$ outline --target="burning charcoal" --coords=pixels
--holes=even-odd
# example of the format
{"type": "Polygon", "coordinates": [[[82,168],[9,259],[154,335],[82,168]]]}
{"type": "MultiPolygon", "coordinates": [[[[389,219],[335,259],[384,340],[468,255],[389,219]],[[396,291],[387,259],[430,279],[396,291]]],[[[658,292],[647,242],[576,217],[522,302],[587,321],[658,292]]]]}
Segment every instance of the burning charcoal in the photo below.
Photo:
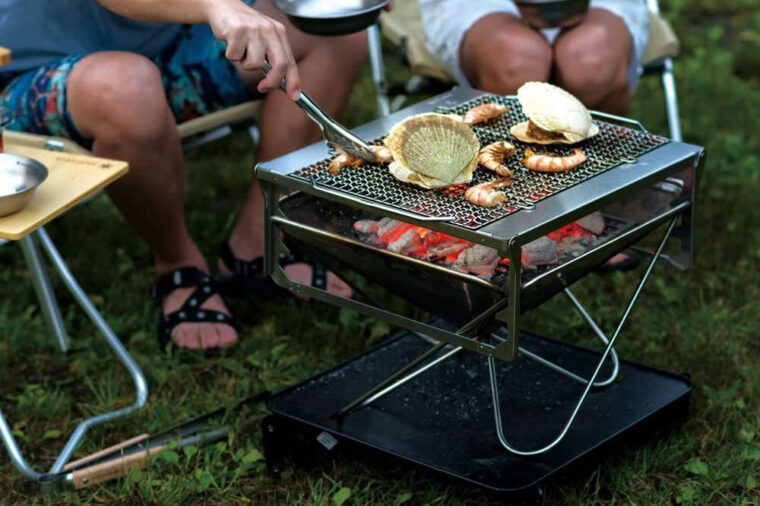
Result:
{"type": "Polygon", "coordinates": [[[399,221],[391,218],[383,218],[378,221],[378,229],[377,234],[382,237],[387,235],[391,232],[398,227],[407,225],[399,221]]]}
{"type": "Polygon", "coordinates": [[[577,256],[584,252],[590,246],[590,242],[583,237],[574,235],[568,235],[561,238],[557,244],[556,250],[558,258],[561,258],[566,255],[577,256]]]}
{"type": "Polygon", "coordinates": [[[354,229],[358,232],[368,234],[377,234],[379,227],[378,222],[374,220],[365,219],[363,220],[359,220],[354,223],[354,229]]]}
{"type": "Polygon", "coordinates": [[[575,223],[582,228],[591,232],[599,236],[605,229],[605,224],[604,219],[601,213],[597,211],[586,216],[576,221],[575,223]]]}
{"type": "Polygon", "coordinates": [[[557,243],[547,237],[542,237],[523,246],[522,251],[522,266],[530,268],[534,268],[541,265],[548,265],[557,263],[557,243]]]}
{"type": "Polygon", "coordinates": [[[452,268],[459,271],[478,275],[488,277],[492,276],[500,259],[495,249],[481,245],[475,245],[466,249],[457,257],[456,261],[452,264],[452,268]]]}
{"type": "Polygon", "coordinates": [[[427,252],[427,256],[429,259],[442,258],[457,254],[466,248],[470,247],[472,243],[460,240],[458,241],[442,242],[428,248],[427,252]]]}
{"type": "Polygon", "coordinates": [[[415,252],[421,249],[423,245],[422,240],[416,230],[410,227],[406,232],[394,241],[388,244],[387,249],[393,252],[407,255],[415,252]]]}

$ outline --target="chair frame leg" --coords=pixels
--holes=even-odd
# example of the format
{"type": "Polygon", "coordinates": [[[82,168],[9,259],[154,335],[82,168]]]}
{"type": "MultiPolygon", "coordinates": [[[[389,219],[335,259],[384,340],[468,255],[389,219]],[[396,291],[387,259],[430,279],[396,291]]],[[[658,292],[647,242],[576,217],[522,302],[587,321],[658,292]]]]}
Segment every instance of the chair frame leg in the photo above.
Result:
{"type": "MultiPolygon", "coordinates": [[[[136,399],[134,403],[126,407],[86,419],[77,426],[48,473],[57,473],[62,471],[90,427],[124,416],[144,406],[148,398],[148,387],[143,373],[121,342],[97,310],[70,271],[52,241],[42,227],[33,233],[33,238],[29,236],[22,240],[22,246],[28,258],[43,265],[34,240],[38,241],[71,294],[128,371],[133,381],[136,391],[136,399]]],[[[15,468],[23,475],[31,480],[38,480],[43,474],[36,471],[26,462],[4,416],[0,409],[0,435],[15,468]]],[[[46,287],[50,287],[44,270],[35,270],[40,276],[45,275],[46,287]]],[[[45,294],[52,295],[52,289],[45,294]]],[[[37,268],[30,266],[33,271],[37,268]]]]}
{"type": "Polygon", "coordinates": [[[390,114],[391,110],[389,100],[387,94],[387,87],[382,49],[380,28],[376,23],[368,28],[367,34],[368,36],[368,46],[373,82],[375,86],[378,110],[379,116],[386,116],[390,114]]]}
{"type": "Polygon", "coordinates": [[[661,73],[661,80],[665,98],[670,137],[674,140],[680,142],[682,141],[682,134],[680,120],[677,94],[675,80],[673,70],[673,62],[671,58],[666,58],[663,62],[663,69],[661,73]]]}

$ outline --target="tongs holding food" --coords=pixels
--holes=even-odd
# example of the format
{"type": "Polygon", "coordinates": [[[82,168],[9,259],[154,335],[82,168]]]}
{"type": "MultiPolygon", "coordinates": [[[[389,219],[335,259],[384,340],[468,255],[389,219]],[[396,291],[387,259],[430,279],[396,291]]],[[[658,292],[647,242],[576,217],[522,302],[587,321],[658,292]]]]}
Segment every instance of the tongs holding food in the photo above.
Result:
{"type": "MultiPolygon", "coordinates": [[[[329,116],[302,91],[299,98],[296,102],[313,121],[318,124],[322,132],[325,141],[334,148],[340,148],[346,153],[362,160],[369,162],[377,162],[377,157],[366,142],[334,120],[329,116]]],[[[264,61],[263,71],[266,73],[270,71],[271,67],[268,61],[264,61]]],[[[284,78],[280,83],[280,87],[285,91],[286,85],[284,78]]]]}

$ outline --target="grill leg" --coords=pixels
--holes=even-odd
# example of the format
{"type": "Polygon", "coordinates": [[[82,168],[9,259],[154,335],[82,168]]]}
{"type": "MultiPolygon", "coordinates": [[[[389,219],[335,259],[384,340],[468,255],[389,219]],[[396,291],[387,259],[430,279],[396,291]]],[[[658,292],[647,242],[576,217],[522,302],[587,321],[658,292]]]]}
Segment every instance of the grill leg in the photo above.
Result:
{"type": "MultiPolygon", "coordinates": [[[[582,384],[588,384],[589,380],[578,375],[539,355],[521,347],[519,347],[520,354],[552,370],[582,384]]],[[[594,332],[600,341],[605,345],[609,345],[609,340],[602,330],[568,288],[564,288],[564,292],[572,304],[578,311],[594,332]]],[[[612,384],[617,378],[619,374],[619,360],[615,349],[611,348],[609,354],[613,369],[608,378],[591,383],[594,388],[603,388],[612,384]]]]}
{"type": "Polygon", "coordinates": [[[619,335],[639,297],[645,284],[648,279],[674,228],[678,217],[671,220],[657,248],[631,298],[590,379],[586,383],[584,390],[570,416],[558,436],[550,443],[540,448],[533,450],[520,450],[511,445],[504,435],[502,415],[500,404],[495,358],[491,356],[487,357],[495,425],[498,438],[503,447],[512,453],[523,456],[530,456],[545,453],[554,447],[564,438],[573,422],[598,376],[619,335]]]}
{"type": "MultiPolygon", "coordinates": [[[[454,355],[464,348],[456,347],[421,368],[416,368],[447,346],[446,341],[441,341],[394,373],[361,396],[334,414],[333,418],[343,418],[356,408],[365,406],[371,403],[394,390],[415,377],[454,355]]],[[[499,310],[504,303],[500,301],[473,319],[454,333],[461,335],[477,327],[485,319],[499,310]]]]}

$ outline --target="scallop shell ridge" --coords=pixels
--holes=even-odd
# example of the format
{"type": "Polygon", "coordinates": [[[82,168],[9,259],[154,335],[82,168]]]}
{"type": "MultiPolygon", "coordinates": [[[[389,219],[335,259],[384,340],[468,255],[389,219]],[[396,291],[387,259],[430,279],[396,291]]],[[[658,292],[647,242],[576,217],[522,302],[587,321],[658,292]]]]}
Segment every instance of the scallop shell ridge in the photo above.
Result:
{"type": "Polygon", "coordinates": [[[403,167],[420,174],[448,183],[461,179],[461,175],[471,172],[474,167],[480,144],[472,129],[456,117],[433,113],[428,113],[407,118],[393,127],[385,141],[392,152],[395,161],[403,167]]]}

